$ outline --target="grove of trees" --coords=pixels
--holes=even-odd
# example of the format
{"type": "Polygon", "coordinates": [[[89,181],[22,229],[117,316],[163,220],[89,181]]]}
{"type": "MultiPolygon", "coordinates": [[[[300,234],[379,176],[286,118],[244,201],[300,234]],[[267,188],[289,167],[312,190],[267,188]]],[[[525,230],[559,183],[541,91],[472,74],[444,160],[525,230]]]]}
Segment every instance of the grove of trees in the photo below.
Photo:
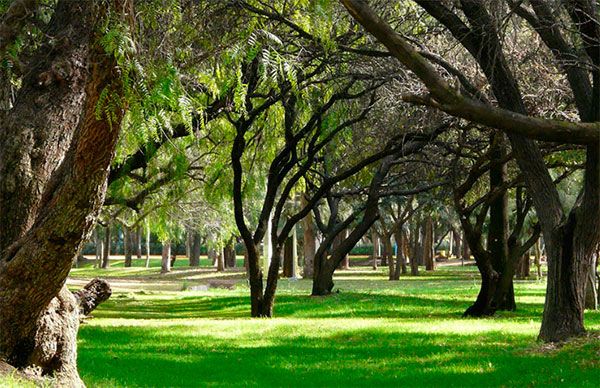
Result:
{"type": "Polygon", "coordinates": [[[122,242],[126,268],[137,258],[149,266],[151,253],[161,252],[161,272],[167,275],[184,251],[191,267],[197,267],[205,253],[218,272],[237,267],[236,254],[242,255],[249,286],[249,316],[269,318],[276,314],[278,278],[300,276],[312,280],[312,296],[326,296],[335,291],[334,273],[351,265],[348,256],[359,245],[372,245],[372,266],[387,265],[390,281],[419,274],[419,264],[429,271],[449,256],[475,261],[481,280],[478,298],[464,308],[464,316],[481,317],[516,308],[514,278],[527,275],[532,251],[540,278],[542,256],[547,262],[547,288],[539,339],[546,342],[562,341],[585,334],[584,309],[598,307],[598,245],[600,241],[600,7],[596,0],[401,0],[386,2],[358,0],[226,0],[97,0],[0,0],[0,361],[15,368],[58,377],[65,385],[80,386],[76,340],[80,319],[111,295],[107,282],[97,281],[74,293],[65,284],[71,267],[78,264],[86,246],[93,246],[96,268],[109,268],[115,237],[122,242]]]}

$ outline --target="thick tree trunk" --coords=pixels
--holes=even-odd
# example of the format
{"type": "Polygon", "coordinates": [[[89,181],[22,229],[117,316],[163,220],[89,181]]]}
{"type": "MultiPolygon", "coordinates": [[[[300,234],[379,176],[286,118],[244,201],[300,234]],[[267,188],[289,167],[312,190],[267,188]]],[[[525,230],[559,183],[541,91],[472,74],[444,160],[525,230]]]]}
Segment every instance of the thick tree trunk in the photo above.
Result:
{"type": "Polygon", "coordinates": [[[334,269],[326,261],[320,265],[317,272],[317,266],[315,266],[315,273],[313,278],[313,282],[311,296],[325,296],[331,294],[334,286],[333,277],[334,273],[334,269]]]}
{"type": "Polygon", "coordinates": [[[124,267],[131,267],[132,265],[132,236],[131,229],[123,224],[123,236],[124,254],[125,258],[124,263],[124,267]]]}
{"type": "Polygon", "coordinates": [[[589,253],[579,249],[575,250],[577,243],[572,218],[552,236],[545,235],[545,239],[548,258],[548,279],[545,306],[539,338],[545,341],[561,341],[571,337],[580,335],[584,333],[583,315],[585,302],[585,286],[587,279],[587,273],[582,265],[588,258],[584,256],[589,253]]]}
{"type": "Polygon", "coordinates": [[[195,231],[193,234],[191,252],[191,254],[189,258],[189,265],[192,267],[196,267],[200,265],[200,261],[201,241],[201,237],[199,233],[195,231]]]}
{"type": "Polygon", "coordinates": [[[259,264],[260,260],[259,247],[255,244],[249,245],[251,246],[246,245],[245,248],[248,259],[247,258],[248,268],[248,274],[250,286],[251,306],[251,317],[268,317],[271,315],[264,315],[265,308],[264,303],[263,278],[263,274],[259,264]]]}
{"type": "Polygon", "coordinates": [[[100,92],[106,88],[110,93],[119,93],[118,83],[109,84],[115,80],[115,63],[95,42],[98,37],[94,35],[97,23],[103,20],[107,10],[89,2],[59,1],[46,34],[58,45],[43,44],[31,60],[33,68],[27,70],[13,109],[5,114],[0,133],[0,292],[0,358],[17,368],[36,367],[44,374],[56,373],[55,385],[77,386],[82,384],[76,369],[76,338],[78,323],[77,299],[63,286],[74,258],[93,229],[104,196],[107,173],[118,137],[122,112],[116,109],[112,123],[95,119],[100,92]]]}

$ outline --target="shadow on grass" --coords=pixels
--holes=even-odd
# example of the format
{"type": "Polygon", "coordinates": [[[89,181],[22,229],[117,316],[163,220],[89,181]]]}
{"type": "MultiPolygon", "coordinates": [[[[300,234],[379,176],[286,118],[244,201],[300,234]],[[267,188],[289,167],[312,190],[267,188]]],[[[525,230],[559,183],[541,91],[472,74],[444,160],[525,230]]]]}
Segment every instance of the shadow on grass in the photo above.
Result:
{"type": "Polygon", "coordinates": [[[598,386],[598,364],[593,362],[584,365],[573,362],[573,352],[577,352],[577,359],[584,360],[600,350],[599,341],[583,349],[574,349],[550,353],[527,351],[535,345],[530,334],[523,335],[503,332],[487,332],[474,335],[456,333],[442,334],[400,332],[397,327],[388,330],[384,328],[348,329],[335,327],[297,328],[310,323],[299,322],[294,325],[272,326],[266,329],[255,321],[245,328],[242,334],[220,337],[218,321],[210,328],[171,326],[151,329],[140,327],[82,327],[79,354],[79,363],[84,381],[90,386],[278,386],[538,386],[543,385],[598,386]]]}
{"type": "MultiPolygon", "coordinates": [[[[298,295],[281,295],[276,298],[275,313],[276,317],[311,318],[341,318],[348,317],[413,319],[411,318],[436,318],[440,319],[459,318],[472,301],[464,298],[446,299],[440,300],[433,296],[427,297],[384,295],[368,293],[347,292],[324,297],[313,297],[298,295]]],[[[121,295],[113,298],[101,305],[94,315],[103,318],[158,319],[193,318],[248,318],[250,309],[248,296],[192,296],[163,299],[121,295]]],[[[499,316],[521,319],[539,319],[541,312],[539,304],[520,303],[517,312],[501,312],[499,316]]]]}

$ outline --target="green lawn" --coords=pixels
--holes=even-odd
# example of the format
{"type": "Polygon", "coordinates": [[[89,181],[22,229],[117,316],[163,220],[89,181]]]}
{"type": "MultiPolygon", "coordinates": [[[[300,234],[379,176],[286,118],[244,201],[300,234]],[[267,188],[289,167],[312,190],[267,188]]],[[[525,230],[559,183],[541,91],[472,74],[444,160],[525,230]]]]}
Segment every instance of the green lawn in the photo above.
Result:
{"type": "MultiPolygon", "coordinates": [[[[600,382],[600,341],[597,337],[576,341],[559,349],[544,346],[535,340],[540,321],[545,285],[534,281],[517,281],[518,311],[484,319],[464,319],[460,316],[478,292],[478,278],[473,267],[448,267],[417,278],[405,277],[399,282],[387,282],[384,271],[374,272],[366,268],[342,272],[335,282],[341,293],[325,298],[309,298],[310,282],[281,279],[274,319],[248,319],[248,289],[241,273],[216,274],[210,269],[191,270],[181,267],[165,278],[153,272],[139,274],[133,269],[110,270],[109,275],[114,276],[115,294],[80,328],[79,367],[83,379],[89,387],[184,386],[539,386],[547,385],[598,386],[600,382]],[[177,291],[193,285],[218,285],[235,284],[234,289],[210,288],[204,291],[177,291]]],[[[588,311],[586,318],[587,329],[600,330],[600,313],[588,311]]],[[[85,268],[73,270],[73,277],[95,276],[102,271],[85,268]]]]}

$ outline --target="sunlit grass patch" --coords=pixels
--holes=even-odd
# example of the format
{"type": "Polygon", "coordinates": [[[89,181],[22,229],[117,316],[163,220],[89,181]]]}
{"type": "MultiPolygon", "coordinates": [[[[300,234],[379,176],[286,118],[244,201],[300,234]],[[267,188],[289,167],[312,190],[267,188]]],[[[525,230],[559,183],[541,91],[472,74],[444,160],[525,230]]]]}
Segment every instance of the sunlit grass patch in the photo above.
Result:
{"type": "MultiPolygon", "coordinates": [[[[549,352],[539,351],[542,345],[536,341],[541,316],[545,284],[534,281],[519,281],[516,285],[518,311],[498,313],[496,317],[481,319],[463,319],[461,314],[477,295],[479,285],[471,279],[475,272],[452,268],[439,270],[419,278],[404,277],[398,282],[387,281],[383,270],[365,280],[359,273],[365,269],[345,270],[334,280],[340,292],[327,297],[310,297],[310,281],[281,280],[273,319],[250,319],[248,289],[244,279],[238,279],[234,289],[210,288],[199,291],[154,290],[141,292],[122,291],[117,285],[115,295],[94,313],[95,317],[81,327],[79,360],[82,377],[89,386],[376,386],[536,386],[544,385],[598,386],[600,339],[590,339],[549,352]]],[[[600,313],[586,312],[586,327],[600,330],[600,313]]]]}

